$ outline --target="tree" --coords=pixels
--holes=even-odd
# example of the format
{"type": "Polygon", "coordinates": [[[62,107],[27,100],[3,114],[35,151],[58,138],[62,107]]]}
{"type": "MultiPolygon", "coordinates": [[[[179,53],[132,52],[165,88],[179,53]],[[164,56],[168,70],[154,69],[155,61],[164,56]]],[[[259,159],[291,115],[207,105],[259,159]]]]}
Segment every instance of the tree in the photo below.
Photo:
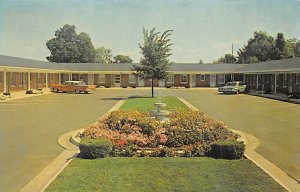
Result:
{"type": "Polygon", "coordinates": [[[225,56],[224,57],[220,57],[217,61],[214,61],[214,63],[224,63],[231,64],[236,63],[237,60],[233,55],[229,54],[225,54],[225,56]]]}
{"type": "Polygon", "coordinates": [[[153,84],[154,80],[159,80],[166,79],[168,75],[167,71],[168,71],[171,64],[170,60],[168,59],[172,54],[170,53],[171,49],[170,47],[171,45],[169,37],[171,34],[172,30],[167,30],[161,34],[159,32],[155,32],[155,27],[149,32],[143,27],[144,40],[143,45],[139,44],[140,49],[143,56],[140,61],[140,65],[134,65],[132,70],[135,70],[137,75],[142,79],[147,80],[151,80],[152,99],[154,96],[154,86],[153,84]]]}
{"type": "Polygon", "coordinates": [[[132,63],[133,61],[130,57],[125,55],[119,55],[121,54],[117,55],[114,57],[114,63],[132,63]]]}
{"type": "Polygon", "coordinates": [[[257,32],[254,32],[254,37],[249,39],[247,44],[243,48],[238,50],[238,63],[249,63],[249,62],[254,59],[250,59],[251,57],[253,58],[257,58],[259,62],[262,62],[270,60],[274,58],[275,46],[275,42],[273,37],[266,34],[266,32],[259,31],[255,31],[257,32]]]}
{"type": "Polygon", "coordinates": [[[112,59],[111,61],[112,56],[111,49],[110,49],[103,47],[99,47],[101,48],[96,48],[95,53],[96,51],[95,59],[95,63],[112,63],[112,59]]]}
{"type": "Polygon", "coordinates": [[[79,35],[77,35],[74,25],[70,25],[66,24],[55,32],[55,37],[47,41],[46,45],[49,50],[51,54],[50,56],[46,57],[48,61],[62,63],[62,62],[71,63],[82,63],[93,62],[95,54],[94,53],[94,47],[92,43],[90,38],[87,33],[82,33],[79,35]]]}
{"type": "Polygon", "coordinates": [[[294,49],[295,58],[296,57],[300,57],[300,41],[298,41],[295,46],[294,49]]]}
{"type": "Polygon", "coordinates": [[[90,63],[94,62],[95,58],[95,49],[91,41],[91,39],[87,33],[82,32],[82,33],[79,34],[78,37],[77,41],[76,41],[79,53],[79,58],[78,58],[81,63],[90,63]]]}
{"type": "Polygon", "coordinates": [[[203,60],[200,59],[198,63],[201,64],[203,64],[203,60]]]}

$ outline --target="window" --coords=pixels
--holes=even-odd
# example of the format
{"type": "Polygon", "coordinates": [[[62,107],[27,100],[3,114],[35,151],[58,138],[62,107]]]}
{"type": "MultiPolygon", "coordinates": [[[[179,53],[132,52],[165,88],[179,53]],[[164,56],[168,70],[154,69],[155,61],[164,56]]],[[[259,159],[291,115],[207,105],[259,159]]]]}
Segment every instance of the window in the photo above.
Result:
{"type": "Polygon", "coordinates": [[[167,78],[167,83],[174,83],[174,76],[173,75],[167,78]]]}
{"type": "Polygon", "coordinates": [[[181,75],[180,78],[181,83],[187,83],[188,81],[188,76],[186,75],[181,75]]]}
{"type": "Polygon", "coordinates": [[[132,74],[130,74],[129,77],[129,83],[136,83],[136,76],[132,74]]]}
{"type": "Polygon", "coordinates": [[[205,81],[205,75],[200,75],[200,81],[205,81]]]}
{"type": "Polygon", "coordinates": [[[225,75],[224,74],[220,74],[219,76],[218,74],[218,83],[220,84],[224,84],[225,82],[225,75]]]}
{"type": "Polygon", "coordinates": [[[287,74],[283,74],[283,84],[282,82],[283,86],[286,86],[287,76],[287,74]]]}
{"type": "Polygon", "coordinates": [[[105,83],[105,74],[99,74],[98,77],[98,82],[101,83],[105,83]]]}

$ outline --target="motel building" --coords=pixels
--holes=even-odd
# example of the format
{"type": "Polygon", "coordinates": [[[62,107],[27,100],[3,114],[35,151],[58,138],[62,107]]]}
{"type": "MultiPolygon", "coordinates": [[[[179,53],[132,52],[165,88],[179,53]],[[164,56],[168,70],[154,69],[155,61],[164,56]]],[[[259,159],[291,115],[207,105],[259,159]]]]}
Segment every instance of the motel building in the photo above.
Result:
{"type": "MultiPolygon", "coordinates": [[[[68,80],[81,80],[89,84],[106,87],[121,87],[125,88],[130,87],[150,87],[152,82],[143,80],[134,75],[132,69],[134,64],[128,63],[112,63],[108,64],[94,63],[52,63],[44,61],[33,60],[8,56],[0,55],[0,93],[8,93],[18,91],[24,91],[34,89],[48,88],[52,84],[62,83],[68,80]]],[[[230,81],[242,81],[249,87],[250,91],[264,91],[265,93],[282,94],[290,94],[300,97],[300,58],[294,58],[290,59],[250,64],[203,64],[177,63],[170,65],[170,78],[160,81],[154,81],[154,87],[184,87],[188,88],[201,87],[219,87],[224,85],[230,81]]]]}

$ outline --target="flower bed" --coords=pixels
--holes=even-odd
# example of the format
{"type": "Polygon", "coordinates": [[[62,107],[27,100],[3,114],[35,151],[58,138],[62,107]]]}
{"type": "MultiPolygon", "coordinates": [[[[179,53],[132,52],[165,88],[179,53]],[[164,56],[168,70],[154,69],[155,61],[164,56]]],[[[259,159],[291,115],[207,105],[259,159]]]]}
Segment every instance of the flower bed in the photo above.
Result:
{"type": "MultiPolygon", "coordinates": [[[[97,122],[87,127],[81,136],[82,139],[105,139],[111,141],[113,145],[109,152],[111,156],[152,156],[156,157],[173,156],[183,156],[187,157],[202,156],[208,156],[211,148],[210,145],[218,141],[236,141],[238,135],[228,130],[224,123],[208,117],[202,112],[186,110],[182,111],[177,111],[170,114],[170,121],[161,123],[150,117],[148,112],[117,110],[102,118],[97,122]]],[[[241,156],[236,157],[241,159],[241,156]]]]}

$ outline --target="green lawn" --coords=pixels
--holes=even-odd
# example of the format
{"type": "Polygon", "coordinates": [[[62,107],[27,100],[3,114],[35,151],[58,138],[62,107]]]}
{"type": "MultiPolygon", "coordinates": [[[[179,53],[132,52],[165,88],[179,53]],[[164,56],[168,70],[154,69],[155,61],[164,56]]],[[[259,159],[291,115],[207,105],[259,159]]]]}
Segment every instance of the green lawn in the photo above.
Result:
{"type": "Polygon", "coordinates": [[[77,159],[73,160],[70,164],[57,178],[48,188],[46,192],[58,191],[62,191],[66,192],[71,191],[99,191],[103,192],[107,191],[112,192],[120,191],[125,192],[152,191],[156,192],[161,191],[184,191],[188,192],[195,191],[206,191],[239,192],[244,191],[251,192],[255,191],[260,192],[277,191],[275,192],[285,191],[283,188],[249,160],[218,160],[210,158],[105,158],[103,159],[91,160],[77,159]]]}
{"type": "Polygon", "coordinates": [[[152,109],[155,109],[154,103],[159,102],[167,103],[165,109],[172,111],[176,110],[177,109],[188,109],[188,107],[178,99],[175,97],[167,96],[165,97],[158,98],[142,97],[134,97],[130,98],[122,105],[120,109],[127,110],[135,110],[148,111],[152,109]]]}

